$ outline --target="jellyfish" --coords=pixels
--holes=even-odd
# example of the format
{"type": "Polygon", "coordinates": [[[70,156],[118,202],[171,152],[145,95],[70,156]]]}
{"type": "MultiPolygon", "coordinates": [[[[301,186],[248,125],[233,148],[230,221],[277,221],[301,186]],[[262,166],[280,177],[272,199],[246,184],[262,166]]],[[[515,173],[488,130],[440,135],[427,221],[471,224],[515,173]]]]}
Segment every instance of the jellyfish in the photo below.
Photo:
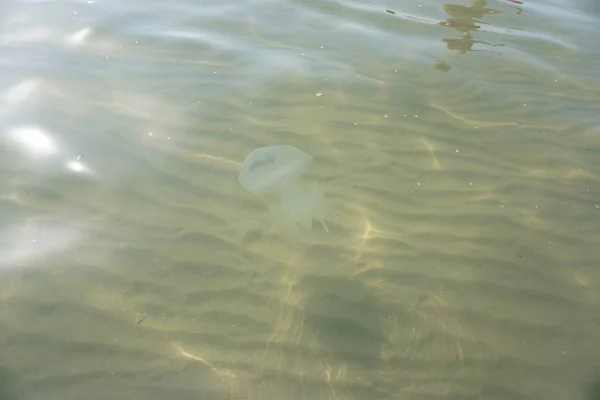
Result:
{"type": "Polygon", "coordinates": [[[330,215],[330,205],[324,195],[318,182],[309,179],[304,176],[312,160],[312,157],[296,147],[288,145],[274,145],[255,149],[243,161],[239,175],[239,182],[243,188],[263,198],[267,204],[268,211],[283,228],[295,234],[301,228],[309,232],[313,225],[313,220],[319,222],[325,231],[329,231],[326,221],[330,215]]]}

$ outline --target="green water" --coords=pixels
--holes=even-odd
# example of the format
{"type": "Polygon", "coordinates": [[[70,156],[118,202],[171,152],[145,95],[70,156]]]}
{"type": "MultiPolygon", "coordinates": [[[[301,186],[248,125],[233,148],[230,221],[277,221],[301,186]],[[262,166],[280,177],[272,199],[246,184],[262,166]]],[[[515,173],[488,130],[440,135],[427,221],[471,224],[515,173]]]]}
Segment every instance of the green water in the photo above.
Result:
{"type": "Polygon", "coordinates": [[[501,399],[600,399],[600,53],[600,7],[591,0],[480,1],[455,3],[345,0],[229,1],[6,1],[0,7],[0,382],[0,400],[143,399],[376,400],[501,399]],[[316,221],[311,231],[289,236],[269,211],[269,201],[246,190],[237,182],[241,163],[254,148],[277,144],[294,145],[313,157],[306,178],[317,183],[334,210],[326,230],[316,221]]]}

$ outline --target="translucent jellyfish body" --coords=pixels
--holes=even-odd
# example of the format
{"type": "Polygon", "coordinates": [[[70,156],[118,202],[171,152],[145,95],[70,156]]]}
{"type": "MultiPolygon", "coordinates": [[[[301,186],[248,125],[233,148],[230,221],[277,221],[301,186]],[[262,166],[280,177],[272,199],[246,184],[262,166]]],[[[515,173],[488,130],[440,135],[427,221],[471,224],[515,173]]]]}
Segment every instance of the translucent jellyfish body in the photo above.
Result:
{"type": "Polygon", "coordinates": [[[314,220],[320,222],[324,229],[328,231],[326,222],[330,215],[330,206],[323,194],[319,185],[316,181],[308,179],[304,176],[313,158],[296,147],[288,145],[274,145],[255,149],[244,159],[239,175],[239,182],[243,188],[261,197],[266,201],[270,214],[288,231],[297,232],[299,228],[311,231],[314,220]]]}

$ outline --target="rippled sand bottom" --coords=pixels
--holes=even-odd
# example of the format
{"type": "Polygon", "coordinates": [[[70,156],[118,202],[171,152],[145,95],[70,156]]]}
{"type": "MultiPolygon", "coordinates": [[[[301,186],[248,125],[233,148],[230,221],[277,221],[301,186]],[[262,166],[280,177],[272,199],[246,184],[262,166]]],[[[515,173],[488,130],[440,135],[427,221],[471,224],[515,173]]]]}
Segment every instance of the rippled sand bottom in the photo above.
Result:
{"type": "MultiPolygon", "coordinates": [[[[164,179],[96,189],[63,198],[62,214],[71,216],[67,226],[54,205],[55,217],[30,218],[17,229],[40,242],[38,258],[28,243],[16,243],[12,268],[4,266],[0,308],[2,354],[1,387],[4,398],[45,399],[164,398],[305,399],[568,398],[592,390],[599,356],[595,343],[600,331],[595,314],[600,297],[595,262],[594,225],[587,225],[592,236],[583,236],[568,223],[578,212],[595,219],[596,211],[584,187],[597,180],[591,173],[558,166],[552,176],[532,163],[525,168],[476,146],[467,137],[430,134],[405,122],[401,133],[390,127],[373,125],[346,136],[329,136],[329,147],[318,145],[323,138],[298,136],[295,143],[317,143],[306,149],[329,166],[312,171],[339,215],[327,233],[317,225],[311,233],[292,238],[281,235],[263,203],[240,188],[235,175],[244,152],[225,148],[239,158],[214,149],[176,152],[148,143],[173,161],[159,165],[154,173],[164,179]]],[[[2,200],[16,210],[30,209],[39,198],[20,194],[2,200]]],[[[431,123],[453,117],[439,106],[429,108],[431,123]]],[[[11,186],[17,194],[30,183],[14,179],[11,186]]],[[[47,187],[48,198],[63,196],[57,188],[47,187]]],[[[489,129],[480,121],[480,135],[489,129]]]]}

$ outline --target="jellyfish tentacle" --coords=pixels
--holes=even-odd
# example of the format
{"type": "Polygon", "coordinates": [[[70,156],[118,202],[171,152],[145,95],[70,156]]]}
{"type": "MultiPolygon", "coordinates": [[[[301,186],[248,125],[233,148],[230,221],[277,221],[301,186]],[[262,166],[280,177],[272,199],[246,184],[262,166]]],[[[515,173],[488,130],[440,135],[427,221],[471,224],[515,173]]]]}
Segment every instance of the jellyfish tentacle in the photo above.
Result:
{"type": "Polygon", "coordinates": [[[330,206],[322,191],[318,182],[304,178],[313,157],[296,147],[288,145],[274,145],[255,149],[243,160],[239,175],[239,183],[244,189],[262,197],[267,203],[269,212],[282,227],[295,234],[300,228],[309,232],[313,226],[313,220],[319,221],[325,231],[330,232],[326,222],[330,214],[330,206]]]}

